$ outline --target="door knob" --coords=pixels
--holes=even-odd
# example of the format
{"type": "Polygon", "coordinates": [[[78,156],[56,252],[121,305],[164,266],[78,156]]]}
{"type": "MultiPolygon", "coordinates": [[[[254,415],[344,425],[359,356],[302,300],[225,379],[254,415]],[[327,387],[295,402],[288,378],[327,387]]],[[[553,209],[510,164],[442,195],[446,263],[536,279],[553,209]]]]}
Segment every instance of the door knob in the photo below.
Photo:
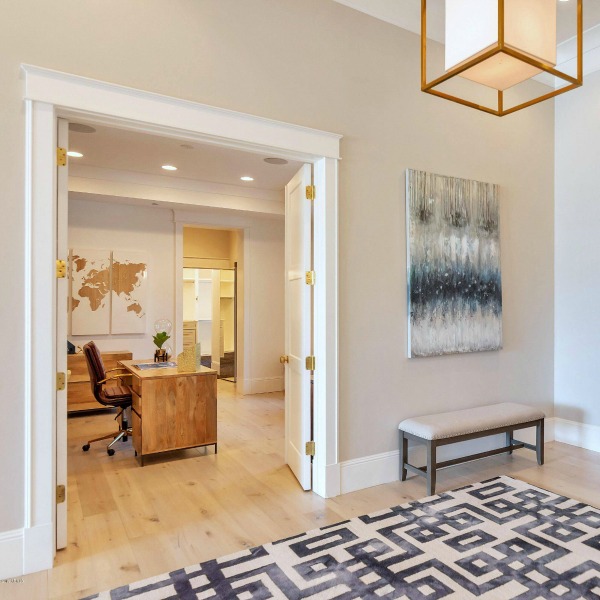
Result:
{"type": "Polygon", "coordinates": [[[280,357],[280,363],[282,364],[289,363],[289,358],[287,355],[283,355],[281,356],[280,357]]]}

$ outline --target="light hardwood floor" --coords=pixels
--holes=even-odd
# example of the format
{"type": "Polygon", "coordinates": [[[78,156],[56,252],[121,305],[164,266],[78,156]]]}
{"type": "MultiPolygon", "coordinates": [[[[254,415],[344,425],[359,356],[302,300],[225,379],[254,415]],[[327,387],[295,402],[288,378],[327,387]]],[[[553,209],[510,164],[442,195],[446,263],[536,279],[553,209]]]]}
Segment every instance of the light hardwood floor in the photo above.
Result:
{"type": "MultiPolygon", "coordinates": [[[[73,599],[212,558],[425,496],[424,478],[417,478],[371,488],[327,500],[301,490],[283,460],[283,394],[268,394],[240,397],[231,383],[219,381],[219,454],[215,456],[212,449],[197,449],[150,458],[143,469],[136,464],[130,442],[119,444],[115,456],[107,457],[104,443],[96,443],[88,453],[81,452],[83,442],[114,427],[111,414],[69,418],[68,547],[57,554],[53,570],[25,577],[23,583],[0,584],[0,598],[14,600],[73,599]]],[[[519,451],[439,471],[438,492],[504,473],[591,504],[600,504],[600,455],[563,444],[551,443],[546,445],[546,465],[538,468],[533,452],[519,451]]]]}

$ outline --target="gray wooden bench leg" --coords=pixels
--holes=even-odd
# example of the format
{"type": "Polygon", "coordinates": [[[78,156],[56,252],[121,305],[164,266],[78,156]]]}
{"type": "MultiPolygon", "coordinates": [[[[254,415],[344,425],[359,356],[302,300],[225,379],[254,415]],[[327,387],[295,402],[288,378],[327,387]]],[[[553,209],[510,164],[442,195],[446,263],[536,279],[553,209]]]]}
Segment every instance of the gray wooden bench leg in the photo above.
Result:
{"type": "MultiPolygon", "coordinates": [[[[506,432],[506,446],[511,447],[513,443],[513,431],[511,430],[506,432]]],[[[509,456],[510,454],[511,456],[513,452],[512,449],[508,451],[509,456]]]]}
{"type": "Polygon", "coordinates": [[[399,454],[400,462],[400,480],[405,482],[407,475],[407,470],[404,463],[408,462],[408,440],[405,435],[403,431],[400,431],[400,441],[399,446],[400,450],[399,454]]]}
{"type": "Polygon", "coordinates": [[[436,444],[435,440],[427,440],[427,492],[428,496],[435,495],[436,479],[436,468],[437,464],[436,455],[436,444]]]}
{"type": "Polygon", "coordinates": [[[539,465],[544,465],[544,420],[542,419],[536,424],[536,447],[537,461],[539,465]]]}

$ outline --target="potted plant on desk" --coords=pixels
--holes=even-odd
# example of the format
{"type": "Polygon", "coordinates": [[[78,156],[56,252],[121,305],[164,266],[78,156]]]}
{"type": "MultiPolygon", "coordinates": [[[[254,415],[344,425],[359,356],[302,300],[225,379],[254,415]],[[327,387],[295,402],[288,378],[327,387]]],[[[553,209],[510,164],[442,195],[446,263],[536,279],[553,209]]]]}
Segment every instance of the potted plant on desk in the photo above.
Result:
{"type": "Polygon", "coordinates": [[[163,349],[163,345],[170,337],[166,331],[161,331],[156,333],[153,337],[154,344],[157,346],[157,350],[155,351],[154,358],[154,362],[166,362],[169,358],[167,349],[163,349]]]}

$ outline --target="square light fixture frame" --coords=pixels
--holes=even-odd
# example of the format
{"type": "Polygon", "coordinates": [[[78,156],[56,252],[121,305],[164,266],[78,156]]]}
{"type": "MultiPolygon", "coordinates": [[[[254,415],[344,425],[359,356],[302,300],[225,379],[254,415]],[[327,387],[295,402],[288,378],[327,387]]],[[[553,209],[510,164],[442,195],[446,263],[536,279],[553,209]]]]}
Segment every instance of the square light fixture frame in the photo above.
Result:
{"type": "Polygon", "coordinates": [[[427,93],[476,109],[500,117],[507,115],[557,96],[583,85],[583,17],[582,6],[583,0],[577,0],[577,77],[573,77],[556,69],[550,64],[533,58],[506,45],[504,32],[505,16],[505,0],[498,0],[498,41],[495,47],[491,48],[480,55],[450,70],[443,75],[427,83],[427,0],[421,0],[421,90],[427,93]],[[500,53],[503,53],[561,79],[570,84],[551,92],[509,108],[504,108],[504,91],[497,90],[498,97],[496,109],[492,108],[434,89],[445,82],[459,75],[467,70],[500,53]]]}

